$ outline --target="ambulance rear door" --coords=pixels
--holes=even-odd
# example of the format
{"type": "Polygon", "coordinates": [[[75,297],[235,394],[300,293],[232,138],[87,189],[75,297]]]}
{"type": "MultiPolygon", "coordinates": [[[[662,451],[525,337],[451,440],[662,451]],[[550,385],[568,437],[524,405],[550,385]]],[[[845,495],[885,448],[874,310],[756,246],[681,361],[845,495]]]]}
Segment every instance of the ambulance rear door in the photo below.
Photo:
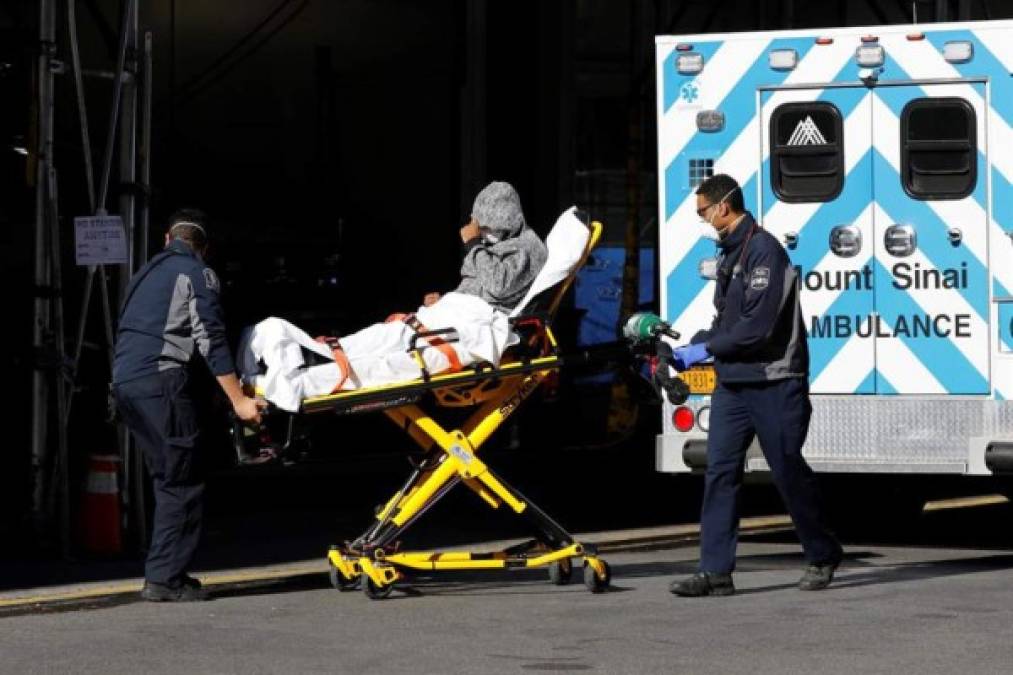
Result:
{"type": "Polygon", "coordinates": [[[986,84],[980,80],[941,84],[927,81],[913,84],[876,86],[872,103],[873,152],[872,181],[875,202],[873,251],[875,324],[876,394],[989,394],[989,277],[987,265],[988,202],[986,84]]]}
{"type": "Polygon", "coordinates": [[[762,146],[761,209],[763,226],[784,243],[789,257],[800,273],[802,308],[809,340],[812,392],[827,394],[875,394],[875,342],[871,337],[870,318],[874,315],[873,268],[874,234],[872,156],[872,94],[865,86],[849,86],[770,88],[759,92],[762,146]]]}

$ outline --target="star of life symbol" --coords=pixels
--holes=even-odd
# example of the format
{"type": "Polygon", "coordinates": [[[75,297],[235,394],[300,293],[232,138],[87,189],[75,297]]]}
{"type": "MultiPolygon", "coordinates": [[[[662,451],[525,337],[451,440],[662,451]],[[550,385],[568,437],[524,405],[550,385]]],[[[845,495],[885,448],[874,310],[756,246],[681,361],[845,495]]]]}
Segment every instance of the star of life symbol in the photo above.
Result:
{"type": "Polygon", "coordinates": [[[807,115],[804,119],[799,122],[786,144],[790,146],[811,145],[826,145],[827,141],[818,128],[810,116],[807,115]]]}
{"type": "Polygon", "coordinates": [[[699,87],[693,82],[687,82],[681,86],[679,96],[688,103],[692,103],[699,95],[699,87]]]}

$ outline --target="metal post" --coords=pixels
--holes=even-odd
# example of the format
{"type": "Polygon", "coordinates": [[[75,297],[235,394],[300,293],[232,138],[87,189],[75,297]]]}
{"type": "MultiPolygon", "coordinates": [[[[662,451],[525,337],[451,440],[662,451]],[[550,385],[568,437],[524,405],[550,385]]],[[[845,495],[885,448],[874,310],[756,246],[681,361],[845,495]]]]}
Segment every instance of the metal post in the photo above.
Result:
{"type": "Polygon", "coordinates": [[[152,111],[152,46],[153,40],[151,31],[146,31],[144,35],[142,69],[142,76],[143,94],[141,110],[142,117],[141,128],[141,138],[139,162],[141,167],[141,185],[142,195],[140,217],[138,260],[135,269],[147,261],[150,251],[150,207],[151,195],[150,190],[151,168],[151,133],[152,111]]]}
{"type": "Polygon", "coordinates": [[[486,104],[485,78],[487,39],[487,0],[474,0],[463,3],[464,19],[464,51],[461,69],[463,80],[460,91],[460,195],[459,210],[462,215],[469,214],[473,199],[479,187],[485,183],[487,177],[486,104]]]}
{"type": "Polygon", "coordinates": [[[52,61],[55,49],[55,12],[52,0],[39,0],[39,38],[40,46],[37,67],[37,122],[35,187],[36,191],[35,230],[35,292],[33,332],[34,362],[33,368],[32,445],[33,516],[37,529],[46,530],[50,519],[46,507],[49,488],[46,471],[50,456],[47,435],[49,392],[47,377],[41,359],[50,331],[50,302],[47,290],[50,286],[47,209],[49,190],[49,175],[52,159],[53,119],[53,82],[52,61]]]}
{"type": "MultiPolygon", "coordinates": [[[[62,294],[62,267],[60,247],[57,175],[52,165],[47,175],[49,200],[48,221],[51,256],[50,263],[50,275],[52,287],[56,290],[51,308],[53,347],[52,389],[55,395],[57,421],[65,421],[68,401],[71,389],[65,362],[65,342],[62,294]]],[[[69,458],[67,431],[66,424],[60,422],[57,426],[57,455],[53,469],[54,483],[59,488],[51,493],[51,499],[54,512],[58,514],[60,548],[63,558],[69,557],[71,544],[69,458]]]]}
{"type": "Polygon", "coordinates": [[[119,121],[119,178],[120,184],[119,209],[123,222],[127,245],[127,264],[120,268],[119,287],[117,297],[121,297],[135,268],[135,248],[137,240],[135,228],[135,199],[137,140],[137,116],[138,24],[136,8],[136,0],[127,0],[126,12],[130,15],[130,20],[124,24],[125,36],[122,54],[125,58],[119,71],[122,75],[122,102],[119,121]]]}

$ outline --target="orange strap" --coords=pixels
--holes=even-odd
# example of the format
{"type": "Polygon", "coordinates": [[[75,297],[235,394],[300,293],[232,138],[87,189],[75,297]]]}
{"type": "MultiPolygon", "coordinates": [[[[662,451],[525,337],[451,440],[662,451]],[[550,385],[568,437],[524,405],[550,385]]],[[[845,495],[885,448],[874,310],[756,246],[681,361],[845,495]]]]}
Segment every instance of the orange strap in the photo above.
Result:
{"type": "Polygon", "coordinates": [[[333,389],[331,393],[338,393],[342,386],[349,376],[351,371],[350,363],[347,357],[343,351],[337,338],[326,336],[319,336],[314,339],[315,341],[326,345],[331,348],[332,356],[342,372],[342,376],[340,380],[333,389]]]}
{"type": "MultiPolygon", "coordinates": [[[[449,372],[459,372],[463,367],[456,351],[450,343],[437,336],[434,336],[425,338],[429,345],[440,351],[447,358],[450,365],[449,372]]],[[[427,332],[429,329],[420,322],[414,314],[407,315],[391,315],[399,317],[395,320],[400,320],[418,333],[427,332]]]]}
{"type": "Polygon", "coordinates": [[[340,345],[332,347],[332,354],[335,361],[342,371],[342,376],[340,380],[336,385],[332,391],[332,393],[336,393],[340,391],[342,386],[349,376],[351,370],[350,363],[348,359],[340,345]]]}

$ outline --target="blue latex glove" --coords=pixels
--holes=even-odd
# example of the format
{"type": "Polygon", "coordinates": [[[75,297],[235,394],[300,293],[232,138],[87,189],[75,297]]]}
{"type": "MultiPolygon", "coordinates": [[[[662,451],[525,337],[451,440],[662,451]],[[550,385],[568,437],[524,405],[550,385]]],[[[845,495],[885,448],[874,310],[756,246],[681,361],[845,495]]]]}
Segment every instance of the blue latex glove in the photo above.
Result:
{"type": "Polygon", "coordinates": [[[706,359],[710,356],[705,343],[698,343],[681,346],[673,350],[673,365],[678,372],[684,371],[693,365],[706,359]]]}

